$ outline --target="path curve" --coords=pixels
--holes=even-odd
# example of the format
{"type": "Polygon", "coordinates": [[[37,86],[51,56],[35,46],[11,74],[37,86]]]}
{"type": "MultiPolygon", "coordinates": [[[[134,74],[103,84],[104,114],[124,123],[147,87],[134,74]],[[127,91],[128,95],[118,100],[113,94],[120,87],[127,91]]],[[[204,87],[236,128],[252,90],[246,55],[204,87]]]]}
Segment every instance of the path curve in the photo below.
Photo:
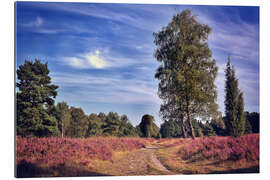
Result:
{"type": "Polygon", "coordinates": [[[110,175],[124,175],[126,176],[131,175],[148,175],[155,174],[154,172],[155,170],[161,174],[173,174],[167,168],[162,165],[162,164],[157,158],[155,152],[161,147],[155,146],[147,146],[145,147],[140,149],[129,153],[125,156],[117,161],[113,163],[113,165],[107,169],[107,173],[110,175]],[[155,169],[153,172],[153,168],[155,169]],[[151,169],[152,167],[152,170],[148,170],[151,169]]]}

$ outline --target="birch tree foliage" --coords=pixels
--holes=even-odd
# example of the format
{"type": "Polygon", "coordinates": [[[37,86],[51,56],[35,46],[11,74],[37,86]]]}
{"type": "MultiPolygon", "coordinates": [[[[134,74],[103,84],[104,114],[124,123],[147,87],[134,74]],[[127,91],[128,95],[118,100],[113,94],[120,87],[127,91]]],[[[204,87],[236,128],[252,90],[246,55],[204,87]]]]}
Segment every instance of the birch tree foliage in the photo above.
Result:
{"type": "MultiPolygon", "coordinates": [[[[216,103],[217,91],[214,83],[218,69],[216,65],[216,61],[212,58],[212,54],[207,42],[211,29],[208,25],[202,24],[197,20],[190,10],[185,10],[180,13],[174,15],[171,22],[167,26],[162,28],[159,32],[153,34],[156,47],[154,56],[160,65],[156,71],[155,78],[159,80],[158,93],[159,97],[164,101],[160,108],[160,113],[164,120],[168,119],[180,120],[182,131],[188,130],[184,125],[184,121],[188,122],[190,134],[194,138],[195,136],[191,121],[198,116],[206,118],[210,118],[211,116],[210,106],[216,103]]],[[[188,136],[186,132],[184,132],[184,136],[188,136]]]]}

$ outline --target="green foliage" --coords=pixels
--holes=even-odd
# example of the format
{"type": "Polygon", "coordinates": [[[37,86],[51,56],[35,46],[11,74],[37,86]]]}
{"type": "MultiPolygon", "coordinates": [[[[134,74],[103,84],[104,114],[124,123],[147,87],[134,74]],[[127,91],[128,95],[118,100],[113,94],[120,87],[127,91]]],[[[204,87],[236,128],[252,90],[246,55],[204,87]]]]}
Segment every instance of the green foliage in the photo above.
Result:
{"type": "Polygon", "coordinates": [[[182,129],[181,131],[180,123],[177,121],[170,120],[166,121],[165,119],[164,123],[161,124],[160,132],[163,138],[181,137],[185,137],[183,135],[182,129]]]}
{"type": "Polygon", "coordinates": [[[252,134],[252,127],[248,119],[246,117],[246,123],[245,130],[244,134],[252,134]]]}
{"type": "Polygon", "coordinates": [[[209,117],[212,115],[209,111],[210,104],[215,104],[217,95],[216,88],[214,84],[218,69],[215,60],[211,58],[212,53],[208,47],[207,40],[211,29],[206,25],[200,24],[192,14],[190,10],[185,10],[178,14],[174,15],[172,21],[158,33],[153,34],[155,39],[154,42],[157,47],[154,55],[157,61],[161,63],[155,74],[155,78],[159,80],[158,96],[164,101],[160,108],[160,113],[164,120],[179,120],[183,135],[186,136],[184,121],[187,121],[192,138],[195,137],[192,121],[198,116],[203,117],[209,117]]]}
{"type": "Polygon", "coordinates": [[[216,134],[211,124],[210,122],[209,124],[208,120],[204,125],[203,123],[202,131],[204,136],[216,136],[216,134]]]}
{"type": "Polygon", "coordinates": [[[128,117],[126,116],[128,115],[123,115],[120,117],[120,121],[119,134],[121,136],[136,136],[134,137],[138,136],[136,129],[135,129],[129,121],[128,117]]]}
{"type": "Polygon", "coordinates": [[[97,136],[98,136],[102,135],[103,131],[102,127],[103,123],[100,117],[96,114],[95,113],[91,113],[88,117],[88,128],[87,132],[86,137],[97,136]]]}
{"type": "Polygon", "coordinates": [[[71,115],[70,113],[68,104],[65,102],[59,102],[56,107],[57,115],[58,127],[61,132],[61,136],[62,138],[66,136],[66,132],[70,124],[71,115]]]}
{"type": "Polygon", "coordinates": [[[103,128],[103,132],[105,136],[106,135],[119,136],[120,120],[118,113],[114,112],[109,112],[107,116],[104,124],[102,128],[103,128]]]}
{"type": "Polygon", "coordinates": [[[151,137],[152,127],[153,120],[153,116],[147,114],[143,116],[140,124],[139,125],[141,131],[144,137],[151,137]]]}
{"type": "Polygon", "coordinates": [[[160,129],[153,121],[152,126],[151,137],[158,138],[162,137],[161,136],[160,131],[160,129]]]}
{"type": "Polygon", "coordinates": [[[81,108],[71,107],[70,110],[71,119],[70,120],[70,125],[67,131],[68,136],[71,137],[85,137],[88,129],[88,118],[85,114],[81,108]]]}
{"type": "Polygon", "coordinates": [[[128,118],[127,115],[124,115],[120,116],[115,112],[109,112],[107,116],[106,114],[102,112],[98,114],[99,115],[93,113],[89,115],[88,120],[88,124],[87,137],[94,136],[117,136],[122,137],[131,136],[135,137],[139,135],[135,127],[133,127],[128,118]]]}
{"type": "Polygon", "coordinates": [[[246,119],[245,121],[244,106],[243,93],[239,90],[238,85],[238,80],[235,76],[235,70],[233,66],[231,68],[230,59],[228,58],[227,66],[225,72],[226,81],[225,84],[225,113],[226,117],[225,119],[226,127],[228,135],[235,137],[238,137],[243,135],[245,131],[245,126],[246,119]]]}
{"type": "Polygon", "coordinates": [[[225,130],[225,126],[223,118],[222,118],[218,120],[215,119],[210,122],[210,124],[216,134],[216,135],[221,136],[225,136],[226,134],[225,130]]]}
{"type": "Polygon", "coordinates": [[[144,137],[144,135],[142,131],[141,130],[140,126],[139,125],[140,125],[140,124],[135,127],[136,133],[136,135],[137,133],[139,137],[144,137]]]}
{"type": "MultiPolygon", "coordinates": [[[[200,137],[204,136],[203,131],[203,130],[200,125],[200,122],[195,119],[192,120],[192,125],[194,129],[194,132],[196,137],[200,137]]],[[[191,138],[192,136],[192,135],[190,131],[191,130],[188,130],[188,134],[191,138]]]]}
{"type": "Polygon", "coordinates": [[[15,84],[18,89],[16,94],[17,104],[17,110],[16,108],[17,116],[16,126],[17,128],[17,135],[24,136],[36,136],[40,137],[47,136],[55,136],[59,134],[58,125],[56,119],[52,114],[51,111],[54,104],[54,99],[57,95],[57,90],[58,86],[51,84],[51,78],[49,75],[48,63],[42,64],[39,59],[32,62],[26,60],[24,64],[19,66],[17,70],[17,76],[18,82],[15,84]]]}
{"type": "MultiPolygon", "coordinates": [[[[247,112],[245,113],[246,115],[246,121],[248,125],[247,124],[246,129],[249,125],[250,124],[252,131],[252,133],[259,133],[260,131],[259,127],[260,125],[259,121],[260,119],[260,114],[256,112],[252,112],[252,113],[247,112]]],[[[245,130],[249,132],[251,131],[247,130],[245,130]]]]}
{"type": "Polygon", "coordinates": [[[141,133],[140,132],[142,138],[143,137],[160,137],[159,131],[160,131],[156,124],[154,122],[154,117],[150,115],[146,114],[142,117],[142,119],[139,125],[139,129],[141,133]]]}

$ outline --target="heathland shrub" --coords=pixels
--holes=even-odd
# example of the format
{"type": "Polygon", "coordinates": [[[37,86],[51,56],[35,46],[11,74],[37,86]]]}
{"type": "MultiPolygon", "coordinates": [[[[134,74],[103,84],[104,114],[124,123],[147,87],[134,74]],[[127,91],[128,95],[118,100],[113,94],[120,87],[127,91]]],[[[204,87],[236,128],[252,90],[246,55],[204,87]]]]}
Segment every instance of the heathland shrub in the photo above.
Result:
{"type": "Polygon", "coordinates": [[[86,165],[94,159],[107,160],[112,161],[113,152],[118,151],[129,151],[141,148],[146,143],[147,139],[133,138],[122,138],[110,137],[106,138],[102,137],[94,137],[85,139],[75,138],[58,138],[54,137],[48,138],[39,138],[35,137],[31,138],[23,138],[18,136],[16,139],[16,161],[18,166],[21,162],[25,162],[37,165],[54,166],[63,165],[68,162],[77,163],[77,164],[86,165]]]}
{"type": "Polygon", "coordinates": [[[179,149],[180,156],[184,159],[189,159],[196,154],[201,154],[205,159],[216,160],[246,160],[248,161],[259,160],[259,134],[248,134],[250,135],[245,135],[241,137],[236,138],[230,137],[218,137],[218,136],[206,138],[196,138],[195,140],[191,141],[188,139],[181,143],[184,145],[179,149]]]}

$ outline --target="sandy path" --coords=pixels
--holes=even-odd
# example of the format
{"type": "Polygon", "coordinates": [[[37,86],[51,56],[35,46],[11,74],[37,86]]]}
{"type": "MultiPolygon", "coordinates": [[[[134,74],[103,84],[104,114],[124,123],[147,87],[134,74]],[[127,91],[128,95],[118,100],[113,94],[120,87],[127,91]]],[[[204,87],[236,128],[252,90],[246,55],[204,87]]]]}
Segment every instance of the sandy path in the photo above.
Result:
{"type": "Polygon", "coordinates": [[[114,162],[112,166],[107,168],[107,173],[111,175],[140,175],[161,174],[171,174],[171,172],[163,166],[156,156],[155,153],[159,147],[155,146],[149,146],[133,152],[128,153],[128,154],[116,162],[114,162]]]}

